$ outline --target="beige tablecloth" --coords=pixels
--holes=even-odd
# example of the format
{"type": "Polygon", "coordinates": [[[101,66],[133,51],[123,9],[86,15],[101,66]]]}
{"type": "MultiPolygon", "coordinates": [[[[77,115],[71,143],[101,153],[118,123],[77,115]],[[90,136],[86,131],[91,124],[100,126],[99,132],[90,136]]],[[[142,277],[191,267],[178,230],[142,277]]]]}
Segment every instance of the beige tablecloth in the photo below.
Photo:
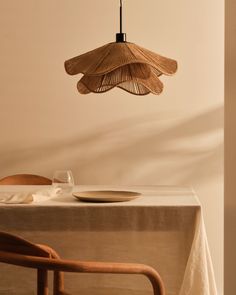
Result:
{"type": "MultiPolygon", "coordinates": [[[[76,186],[74,191],[105,189],[134,190],[142,193],[142,197],[128,202],[116,203],[88,203],[80,202],[71,196],[60,197],[46,201],[23,205],[0,204],[0,230],[6,231],[20,235],[36,243],[45,243],[56,249],[63,258],[91,261],[135,262],[148,264],[155,268],[163,278],[168,295],[217,295],[213,271],[201,209],[200,205],[193,191],[187,188],[163,186],[142,186],[122,187],[100,186],[76,186]]],[[[109,295],[118,294],[151,294],[151,287],[146,279],[138,276],[75,274],[66,274],[66,289],[74,294],[99,294],[109,295]]],[[[35,284],[35,272],[31,270],[0,264],[0,295],[11,295],[16,294],[23,295],[34,294],[35,284]]],[[[35,191],[41,187],[35,186],[0,186],[0,192],[17,191],[35,191]]]]}

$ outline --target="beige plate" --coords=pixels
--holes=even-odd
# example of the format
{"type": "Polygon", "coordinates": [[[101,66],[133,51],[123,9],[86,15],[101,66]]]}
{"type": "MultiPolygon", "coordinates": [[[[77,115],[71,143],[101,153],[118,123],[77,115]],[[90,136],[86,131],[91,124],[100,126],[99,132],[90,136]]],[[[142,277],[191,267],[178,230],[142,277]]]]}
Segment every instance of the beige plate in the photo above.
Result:
{"type": "Polygon", "coordinates": [[[74,191],[73,196],[79,200],[89,202],[116,202],[129,201],[138,198],[141,194],[137,192],[125,191],[114,191],[107,190],[103,191],[91,191],[75,192],[74,191]]]}

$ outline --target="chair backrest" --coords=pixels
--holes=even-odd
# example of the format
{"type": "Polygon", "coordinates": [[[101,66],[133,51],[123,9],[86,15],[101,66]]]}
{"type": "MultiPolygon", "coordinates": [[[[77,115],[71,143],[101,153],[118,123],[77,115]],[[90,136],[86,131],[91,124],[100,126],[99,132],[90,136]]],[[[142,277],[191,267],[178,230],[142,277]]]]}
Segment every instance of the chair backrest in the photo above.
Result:
{"type": "Polygon", "coordinates": [[[50,256],[50,254],[47,250],[20,237],[4,232],[0,232],[0,251],[6,251],[8,252],[22,254],[31,256],[48,257],[50,256]]]}
{"type": "MultiPolygon", "coordinates": [[[[42,259],[48,259],[49,265],[52,259],[59,259],[58,254],[51,248],[47,246],[34,244],[18,236],[14,235],[4,232],[0,232],[0,262],[27,267],[30,267],[31,263],[29,261],[33,262],[35,258],[42,259]]],[[[48,295],[48,285],[47,268],[43,269],[37,266],[37,264],[32,267],[37,269],[37,295],[48,295]]],[[[53,294],[56,295],[62,294],[67,295],[64,292],[64,276],[62,272],[58,271],[54,271],[54,280],[53,287],[54,285],[54,290],[53,294]]]]}
{"type": "Polygon", "coordinates": [[[1,179],[0,180],[0,185],[51,185],[52,183],[53,182],[49,179],[45,177],[36,175],[28,174],[16,174],[18,175],[13,175],[5,177],[1,179]]]}

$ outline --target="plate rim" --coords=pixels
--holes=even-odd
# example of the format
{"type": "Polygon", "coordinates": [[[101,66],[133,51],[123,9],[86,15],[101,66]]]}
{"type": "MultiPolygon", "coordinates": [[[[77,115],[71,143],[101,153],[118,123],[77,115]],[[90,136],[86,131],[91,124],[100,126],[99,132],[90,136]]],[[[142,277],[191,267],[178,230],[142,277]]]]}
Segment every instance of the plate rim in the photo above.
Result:
{"type": "Polygon", "coordinates": [[[135,199],[141,196],[142,194],[138,192],[134,191],[118,190],[85,190],[87,191],[73,192],[72,193],[72,194],[76,199],[81,200],[95,201],[112,202],[127,201],[135,199]],[[83,194],[90,193],[88,194],[95,193],[99,193],[97,192],[101,193],[101,192],[121,193],[128,193],[128,195],[120,196],[122,195],[116,196],[97,196],[96,198],[96,195],[92,196],[80,195],[81,193],[83,194]]]}

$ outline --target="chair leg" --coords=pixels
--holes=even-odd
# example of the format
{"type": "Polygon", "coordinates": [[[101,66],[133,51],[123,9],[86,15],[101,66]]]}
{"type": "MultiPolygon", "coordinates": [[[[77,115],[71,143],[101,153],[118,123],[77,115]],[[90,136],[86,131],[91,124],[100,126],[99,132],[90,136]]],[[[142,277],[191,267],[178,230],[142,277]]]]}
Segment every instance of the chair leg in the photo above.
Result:
{"type": "Polygon", "coordinates": [[[53,287],[54,285],[53,291],[53,295],[57,295],[66,294],[64,291],[64,273],[59,271],[55,271],[54,274],[53,287]]]}
{"type": "MultiPolygon", "coordinates": [[[[53,295],[64,295],[69,294],[64,291],[64,273],[60,271],[54,271],[53,289],[53,295]]],[[[55,259],[60,259],[60,257],[56,251],[50,247],[45,245],[39,244],[36,245],[48,252],[50,256],[50,258],[55,259]]]]}
{"type": "Polygon", "coordinates": [[[37,295],[48,295],[48,275],[47,270],[39,269],[37,271],[37,295]]]}

